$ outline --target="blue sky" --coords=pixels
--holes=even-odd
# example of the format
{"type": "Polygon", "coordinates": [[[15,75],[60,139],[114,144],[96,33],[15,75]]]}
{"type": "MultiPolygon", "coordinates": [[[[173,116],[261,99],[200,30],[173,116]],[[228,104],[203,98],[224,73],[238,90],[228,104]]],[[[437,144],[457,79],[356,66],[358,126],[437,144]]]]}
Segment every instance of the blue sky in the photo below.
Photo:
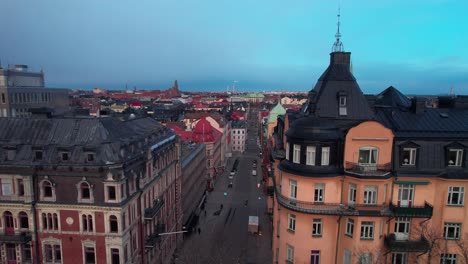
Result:
{"type": "Polygon", "coordinates": [[[50,1],[16,0],[2,2],[0,36],[0,58],[3,64],[27,64],[35,70],[43,68],[46,74],[46,84],[51,87],[81,88],[86,89],[97,87],[123,89],[126,85],[143,89],[163,89],[170,86],[178,78],[181,90],[223,90],[235,80],[240,91],[287,90],[310,90],[327,66],[336,28],[336,15],[338,6],[341,1],[341,32],[345,50],[352,52],[353,71],[364,93],[378,93],[392,84],[406,94],[448,93],[451,87],[459,94],[468,94],[468,38],[466,20],[468,1],[434,0],[313,0],[282,1],[278,0],[225,0],[129,1],[111,0],[50,1]]]}

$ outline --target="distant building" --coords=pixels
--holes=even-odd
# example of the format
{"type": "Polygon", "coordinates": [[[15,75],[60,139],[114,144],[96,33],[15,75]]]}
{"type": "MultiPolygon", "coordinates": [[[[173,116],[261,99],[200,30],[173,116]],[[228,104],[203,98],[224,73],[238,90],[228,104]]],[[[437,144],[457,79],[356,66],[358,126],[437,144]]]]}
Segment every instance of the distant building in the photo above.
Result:
{"type": "Polygon", "coordinates": [[[53,109],[55,114],[62,114],[69,110],[68,89],[46,88],[45,85],[43,72],[32,72],[28,71],[28,66],[24,65],[16,65],[8,69],[4,69],[0,67],[0,117],[28,117],[32,115],[30,109],[47,107],[53,109]]]}
{"type": "Polygon", "coordinates": [[[231,133],[232,139],[231,138],[232,144],[232,151],[235,152],[239,152],[243,153],[245,150],[246,141],[247,137],[247,128],[246,121],[242,120],[238,120],[234,121],[231,121],[232,129],[232,135],[231,133]]]}
{"type": "Polygon", "coordinates": [[[251,103],[259,103],[263,102],[263,101],[265,97],[262,93],[247,93],[244,97],[246,101],[247,101],[251,103]]]}
{"type": "Polygon", "coordinates": [[[180,143],[178,137],[169,129],[150,118],[131,119],[105,118],[30,119],[0,118],[0,182],[1,186],[0,205],[1,224],[0,233],[0,263],[169,263],[177,244],[181,242],[182,235],[159,235],[163,233],[182,230],[180,143]]]}

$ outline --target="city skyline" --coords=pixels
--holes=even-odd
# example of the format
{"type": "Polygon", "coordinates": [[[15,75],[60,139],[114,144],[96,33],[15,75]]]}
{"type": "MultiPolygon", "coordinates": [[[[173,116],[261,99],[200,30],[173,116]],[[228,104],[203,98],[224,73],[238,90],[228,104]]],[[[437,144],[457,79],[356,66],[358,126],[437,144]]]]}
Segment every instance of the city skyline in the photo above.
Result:
{"type": "MultiPolygon", "coordinates": [[[[53,87],[89,89],[96,87],[115,89],[133,88],[142,89],[166,89],[175,79],[179,80],[181,90],[223,91],[235,80],[239,81],[236,87],[240,92],[282,90],[307,91],[311,89],[327,64],[334,39],[338,1],[332,3],[299,1],[285,5],[278,1],[258,1],[254,3],[218,1],[163,3],[141,2],[137,5],[117,1],[63,3],[17,1],[4,3],[5,15],[0,18],[1,24],[14,26],[1,27],[0,34],[9,37],[0,44],[0,59],[4,68],[8,64],[27,64],[34,70],[44,69],[46,76],[46,86],[53,87]]],[[[455,94],[467,94],[468,55],[459,45],[467,40],[461,20],[468,4],[455,1],[432,0],[428,1],[413,1],[409,4],[404,1],[362,1],[355,3],[341,1],[341,32],[345,51],[352,52],[353,72],[364,93],[378,93],[391,85],[408,94],[447,94],[453,86],[455,94]]]]}

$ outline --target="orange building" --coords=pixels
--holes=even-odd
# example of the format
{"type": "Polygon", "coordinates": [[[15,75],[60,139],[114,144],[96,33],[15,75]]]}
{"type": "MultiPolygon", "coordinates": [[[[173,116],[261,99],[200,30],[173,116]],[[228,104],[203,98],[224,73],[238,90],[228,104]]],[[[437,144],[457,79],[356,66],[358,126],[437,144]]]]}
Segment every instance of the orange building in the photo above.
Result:
{"type": "Polygon", "coordinates": [[[468,186],[467,152],[468,142],[468,98],[461,96],[450,98],[439,98],[438,108],[427,108],[425,102],[419,98],[410,99],[391,86],[376,96],[364,96],[350,70],[350,53],[343,51],[338,38],[331,55],[330,64],[310,93],[300,113],[288,112],[276,131],[282,131],[273,136],[279,139],[271,151],[275,161],[269,182],[269,209],[273,216],[273,242],[272,247],[274,263],[345,263],[390,263],[394,264],[417,263],[468,263],[468,225],[464,220],[468,212],[464,206],[464,192],[468,186]]]}

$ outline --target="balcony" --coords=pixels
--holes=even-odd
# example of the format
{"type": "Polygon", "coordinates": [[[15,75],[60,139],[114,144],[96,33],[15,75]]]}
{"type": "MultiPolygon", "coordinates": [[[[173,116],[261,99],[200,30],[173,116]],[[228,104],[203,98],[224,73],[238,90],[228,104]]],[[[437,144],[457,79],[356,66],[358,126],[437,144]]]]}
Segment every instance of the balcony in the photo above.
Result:
{"type": "Polygon", "coordinates": [[[30,242],[32,238],[31,233],[27,232],[15,232],[17,233],[9,234],[0,234],[0,243],[26,243],[30,242]]]}
{"type": "Polygon", "coordinates": [[[149,220],[153,219],[155,215],[159,212],[164,204],[164,199],[160,198],[159,198],[155,200],[154,199],[153,206],[149,208],[147,208],[145,209],[144,218],[145,220],[149,220]]]}
{"type": "Polygon", "coordinates": [[[153,248],[161,239],[161,238],[160,234],[165,232],[165,225],[163,224],[159,224],[156,226],[156,230],[150,235],[146,238],[145,243],[145,247],[148,248],[153,248]]]}
{"type": "Polygon", "coordinates": [[[392,203],[390,203],[389,208],[391,211],[393,216],[398,217],[403,217],[424,218],[431,218],[433,214],[433,206],[426,202],[425,202],[424,206],[415,206],[413,205],[409,206],[405,206],[395,205],[392,203]]]}
{"type": "Polygon", "coordinates": [[[391,169],[391,164],[390,163],[382,164],[362,164],[356,163],[346,162],[345,167],[345,172],[356,175],[361,176],[385,176],[389,174],[391,169]]]}
{"type": "Polygon", "coordinates": [[[387,236],[385,236],[384,243],[387,248],[390,252],[424,252],[428,251],[430,246],[428,241],[422,236],[419,240],[396,240],[396,238],[395,234],[391,234],[387,236]]]}

